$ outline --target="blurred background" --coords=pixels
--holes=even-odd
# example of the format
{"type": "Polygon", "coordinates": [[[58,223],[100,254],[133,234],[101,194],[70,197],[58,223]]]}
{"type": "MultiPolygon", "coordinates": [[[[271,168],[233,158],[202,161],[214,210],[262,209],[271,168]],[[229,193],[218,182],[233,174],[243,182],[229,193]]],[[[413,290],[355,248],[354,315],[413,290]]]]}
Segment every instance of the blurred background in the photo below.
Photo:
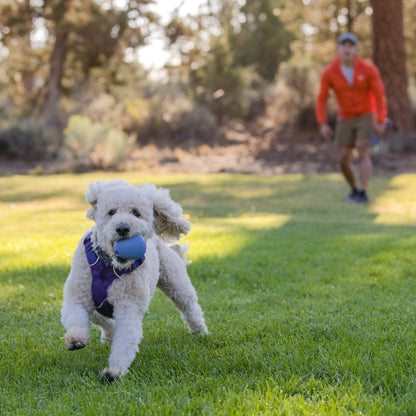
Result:
{"type": "MultiPolygon", "coordinates": [[[[160,169],[199,171],[251,172],[326,171],[337,170],[337,163],[330,148],[319,136],[314,114],[314,103],[321,71],[335,56],[337,36],[349,30],[359,37],[359,55],[377,63],[385,83],[390,117],[394,123],[388,142],[377,147],[379,166],[385,170],[412,169],[415,149],[416,69],[415,33],[416,29],[416,0],[336,0],[78,0],[2,0],[0,6],[0,173],[19,172],[45,173],[71,171],[82,172],[94,169],[117,170],[137,169],[150,171],[160,169]]],[[[328,109],[331,122],[335,121],[335,103],[331,101],[328,109]]]]}

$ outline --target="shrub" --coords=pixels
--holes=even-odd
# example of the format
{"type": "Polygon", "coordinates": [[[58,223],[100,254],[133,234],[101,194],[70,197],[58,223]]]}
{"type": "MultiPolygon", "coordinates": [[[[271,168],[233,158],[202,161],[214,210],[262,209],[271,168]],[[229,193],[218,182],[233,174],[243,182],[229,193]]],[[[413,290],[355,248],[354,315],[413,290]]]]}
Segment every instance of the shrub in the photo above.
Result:
{"type": "Polygon", "coordinates": [[[33,160],[39,160],[47,158],[50,154],[54,141],[52,137],[47,131],[45,127],[38,121],[33,119],[27,119],[17,123],[13,124],[6,128],[0,131],[0,148],[3,154],[9,157],[28,161],[33,160]]]}
{"type": "Polygon", "coordinates": [[[120,168],[128,157],[132,149],[132,145],[131,141],[126,133],[114,127],[107,123],[93,123],[89,118],[78,115],[74,115],[69,118],[67,127],[64,131],[64,143],[62,151],[62,155],[66,158],[89,165],[96,169],[105,169],[120,168]]]}
{"type": "Polygon", "coordinates": [[[176,145],[187,141],[191,141],[195,143],[199,143],[212,144],[218,133],[218,125],[215,116],[209,111],[207,107],[199,105],[197,105],[183,117],[179,124],[174,136],[174,141],[176,145]]]}
{"type": "Polygon", "coordinates": [[[147,98],[137,98],[129,102],[127,106],[128,115],[133,121],[130,131],[134,131],[137,137],[137,141],[142,144],[154,141],[168,145],[172,144],[172,138],[182,122],[183,118],[192,110],[192,103],[177,86],[173,85],[169,91],[164,90],[160,88],[147,98]]]}
{"type": "MultiPolygon", "coordinates": [[[[309,61],[305,60],[294,59],[280,65],[276,88],[276,100],[278,104],[279,111],[284,113],[284,117],[287,124],[303,129],[311,128],[316,126],[315,116],[314,112],[316,95],[319,84],[319,79],[321,68],[309,61]]],[[[329,101],[329,113],[334,112],[332,100],[329,101]]]]}

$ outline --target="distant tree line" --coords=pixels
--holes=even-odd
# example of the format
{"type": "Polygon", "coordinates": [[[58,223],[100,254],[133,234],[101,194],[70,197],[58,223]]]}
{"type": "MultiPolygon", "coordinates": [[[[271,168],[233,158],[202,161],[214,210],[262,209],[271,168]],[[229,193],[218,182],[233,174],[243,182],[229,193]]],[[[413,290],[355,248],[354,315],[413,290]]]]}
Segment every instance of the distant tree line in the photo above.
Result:
{"type": "MultiPolygon", "coordinates": [[[[110,137],[109,132],[117,131],[118,148],[133,146],[150,140],[176,145],[187,140],[199,140],[210,144],[221,125],[234,117],[248,123],[263,115],[272,91],[272,100],[282,100],[282,108],[291,108],[286,121],[296,123],[305,112],[313,113],[313,101],[320,69],[334,56],[336,39],[344,31],[354,31],[360,39],[360,54],[375,61],[381,71],[386,87],[390,114],[401,132],[414,132],[412,105],[416,107],[416,53],[412,47],[415,34],[416,0],[238,0],[206,0],[197,15],[182,15],[180,2],[168,24],[162,25],[159,16],[152,11],[153,0],[126,0],[124,6],[109,0],[4,0],[0,4],[0,152],[11,157],[21,158],[40,157],[79,157],[80,149],[87,153],[100,146],[100,136],[110,137]],[[164,79],[155,81],[152,72],[142,67],[136,58],[154,30],[164,30],[167,48],[176,59],[166,65],[164,79]],[[91,126],[83,138],[82,126],[91,126]],[[90,146],[81,146],[82,140],[90,140],[90,146]]],[[[103,163],[104,157],[96,157],[103,163]]]]}

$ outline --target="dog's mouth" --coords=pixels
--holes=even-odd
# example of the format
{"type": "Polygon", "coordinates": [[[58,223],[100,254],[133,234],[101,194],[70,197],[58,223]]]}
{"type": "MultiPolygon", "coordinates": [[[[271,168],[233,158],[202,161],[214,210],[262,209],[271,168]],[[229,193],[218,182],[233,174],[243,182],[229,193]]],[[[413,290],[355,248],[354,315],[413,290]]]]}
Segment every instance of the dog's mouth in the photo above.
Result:
{"type": "Polygon", "coordinates": [[[128,262],[130,260],[122,257],[116,256],[117,263],[118,261],[120,264],[124,264],[128,262]]]}
{"type": "MultiPolygon", "coordinates": [[[[126,258],[120,256],[115,253],[114,252],[114,257],[117,262],[121,264],[124,264],[128,262],[130,260],[126,258]]],[[[122,241],[129,239],[127,238],[120,238],[116,240],[115,240],[112,245],[114,251],[114,244],[119,242],[122,241]]]]}

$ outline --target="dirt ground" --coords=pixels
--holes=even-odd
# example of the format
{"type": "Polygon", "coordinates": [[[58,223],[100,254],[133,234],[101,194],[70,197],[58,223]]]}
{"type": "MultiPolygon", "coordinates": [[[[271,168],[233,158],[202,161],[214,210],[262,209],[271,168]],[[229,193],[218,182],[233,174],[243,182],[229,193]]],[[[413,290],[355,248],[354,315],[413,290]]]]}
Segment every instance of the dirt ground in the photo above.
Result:
{"type": "MultiPolygon", "coordinates": [[[[151,145],[141,149],[136,154],[130,165],[131,170],[153,172],[223,173],[272,175],[290,173],[323,173],[338,172],[339,168],[336,147],[331,143],[315,143],[306,142],[293,144],[289,143],[266,145],[260,142],[254,142],[247,144],[242,143],[225,146],[217,146],[210,148],[204,145],[189,149],[159,149],[151,145]]],[[[416,153],[390,151],[375,148],[372,153],[373,169],[375,174],[412,172],[416,172],[416,153]]]]}
{"type": "MultiPolygon", "coordinates": [[[[257,135],[247,131],[243,126],[235,125],[225,131],[220,141],[209,146],[205,144],[187,143],[180,147],[168,146],[160,147],[150,144],[138,148],[126,165],[126,170],[150,173],[167,173],[171,172],[194,173],[227,173],[272,175],[288,173],[320,173],[339,172],[336,147],[334,143],[327,142],[315,133],[288,133],[278,136],[274,131],[265,129],[257,135]]],[[[416,172],[416,154],[414,146],[404,144],[397,146],[387,140],[372,149],[372,159],[375,174],[392,174],[408,172],[416,172]]],[[[19,161],[11,161],[0,157],[0,175],[21,174],[49,174],[75,170],[67,163],[56,161],[49,162],[41,161],[27,163],[19,161]]]]}

